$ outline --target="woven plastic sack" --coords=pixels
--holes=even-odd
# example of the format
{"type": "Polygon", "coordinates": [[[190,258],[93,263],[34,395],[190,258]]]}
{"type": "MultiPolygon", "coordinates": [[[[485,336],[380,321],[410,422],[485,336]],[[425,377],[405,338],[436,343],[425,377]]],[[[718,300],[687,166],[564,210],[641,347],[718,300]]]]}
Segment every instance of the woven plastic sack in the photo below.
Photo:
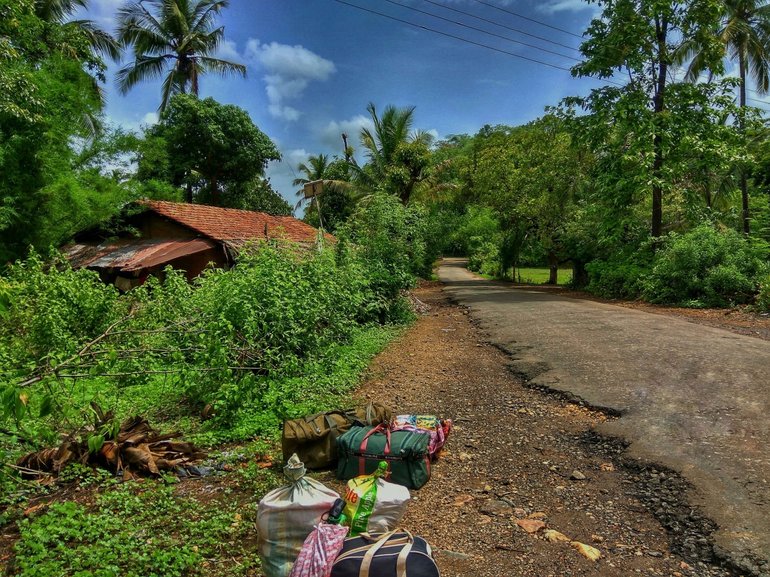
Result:
{"type": "Polygon", "coordinates": [[[289,577],[292,565],[297,558],[307,537],[321,521],[322,515],[329,511],[339,495],[319,482],[305,476],[305,467],[296,455],[292,455],[284,469],[284,473],[290,483],[268,493],[259,503],[257,516],[258,536],[258,549],[263,571],[267,577],[289,577]]]}
{"type": "Polygon", "coordinates": [[[348,533],[348,527],[340,525],[321,523],[308,535],[296,560],[291,570],[290,577],[329,577],[331,573],[333,564],[344,544],[345,539],[348,533]]]}

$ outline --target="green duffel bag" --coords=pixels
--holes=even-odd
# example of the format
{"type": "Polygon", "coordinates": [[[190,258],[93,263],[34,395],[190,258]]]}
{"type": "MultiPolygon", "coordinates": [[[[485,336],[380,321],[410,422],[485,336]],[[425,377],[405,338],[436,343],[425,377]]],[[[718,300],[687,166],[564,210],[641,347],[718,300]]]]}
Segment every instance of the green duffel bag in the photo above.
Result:
{"type": "Polygon", "coordinates": [[[373,473],[381,460],[389,463],[389,472],[385,479],[412,489],[420,489],[430,478],[431,466],[429,450],[430,435],[424,433],[409,431],[391,431],[387,424],[374,427],[361,427],[355,426],[337,439],[337,452],[338,458],[337,479],[346,480],[358,476],[373,473]]]}
{"type": "Polygon", "coordinates": [[[307,468],[318,469],[331,467],[337,462],[337,438],[347,431],[354,425],[376,425],[390,421],[392,414],[390,409],[378,403],[370,402],[366,406],[344,410],[338,410],[315,414],[302,418],[285,421],[283,425],[282,438],[282,450],[285,461],[295,452],[307,468]]]}

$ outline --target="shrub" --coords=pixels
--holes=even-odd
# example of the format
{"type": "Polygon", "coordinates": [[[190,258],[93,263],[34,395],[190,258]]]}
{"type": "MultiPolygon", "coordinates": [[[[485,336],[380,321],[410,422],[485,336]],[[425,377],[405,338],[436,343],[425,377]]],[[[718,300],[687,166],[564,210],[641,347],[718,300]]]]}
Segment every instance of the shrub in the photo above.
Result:
{"type": "Polygon", "coordinates": [[[759,291],[756,298],[755,307],[758,311],[770,312],[770,274],[763,277],[759,284],[759,291]]]}
{"type": "Polygon", "coordinates": [[[644,283],[643,296],[651,302],[675,304],[685,306],[703,307],[712,306],[721,307],[751,301],[757,291],[760,278],[767,273],[767,266],[761,257],[761,249],[755,248],[738,233],[731,230],[719,230],[708,224],[703,224],[684,234],[671,233],[664,241],[663,246],[656,255],[653,266],[644,283]]]}
{"type": "Polygon", "coordinates": [[[498,244],[476,237],[472,237],[469,242],[469,246],[473,246],[473,251],[469,254],[468,267],[472,270],[490,276],[495,276],[499,274],[500,270],[500,250],[498,244]]]}
{"type": "Polygon", "coordinates": [[[619,259],[614,259],[605,261],[600,260],[589,263],[586,267],[589,277],[588,291],[605,298],[637,299],[641,294],[643,287],[643,279],[648,270],[645,266],[632,262],[625,262],[619,259]]]}

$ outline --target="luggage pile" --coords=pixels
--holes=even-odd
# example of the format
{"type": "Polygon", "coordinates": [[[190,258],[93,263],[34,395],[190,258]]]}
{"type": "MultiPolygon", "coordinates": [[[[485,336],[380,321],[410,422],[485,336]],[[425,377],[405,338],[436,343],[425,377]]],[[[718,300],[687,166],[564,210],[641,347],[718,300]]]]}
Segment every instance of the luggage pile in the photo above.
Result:
{"type": "Polygon", "coordinates": [[[410,498],[409,489],[419,489],[430,480],[431,464],[438,456],[452,427],[451,421],[425,415],[393,415],[387,407],[370,402],[366,407],[318,414],[285,422],[282,437],[283,458],[290,456],[284,469],[289,484],[271,491],[259,503],[257,520],[259,553],[266,577],[438,577],[439,573],[427,541],[398,528],[410,498]],[[348,481],[344,499],[321,483],[306,476],[306,467],[316,469],[336,467],[337,478],[348,481]]]}

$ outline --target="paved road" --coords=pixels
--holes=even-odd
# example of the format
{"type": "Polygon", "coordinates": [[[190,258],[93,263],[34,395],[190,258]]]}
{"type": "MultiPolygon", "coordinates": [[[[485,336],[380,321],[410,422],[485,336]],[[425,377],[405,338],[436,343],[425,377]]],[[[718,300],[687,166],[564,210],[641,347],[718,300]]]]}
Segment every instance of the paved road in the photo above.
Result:
{"type": "Polygon", "coordinates": [[[673,318],[585,300],[577,300],[480,279],[466,270],[461,259],[446,259],[438,271],[448,293],[470,309],[472,315],[490,335],[490,340],[513,354],[515,367],[534,383],[575,394],[595,406],[610,408],[622,412],[622,418],[602,425],[601,433],[623,437],[630,442],[630,455],[660,463],[681,473],[697,488],[691,500],[720,526],[714,537],[717,549],[743,568],[764,577],[770,574],[770,342],[743,336],[673,318]]]}

